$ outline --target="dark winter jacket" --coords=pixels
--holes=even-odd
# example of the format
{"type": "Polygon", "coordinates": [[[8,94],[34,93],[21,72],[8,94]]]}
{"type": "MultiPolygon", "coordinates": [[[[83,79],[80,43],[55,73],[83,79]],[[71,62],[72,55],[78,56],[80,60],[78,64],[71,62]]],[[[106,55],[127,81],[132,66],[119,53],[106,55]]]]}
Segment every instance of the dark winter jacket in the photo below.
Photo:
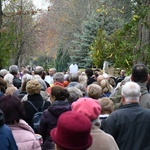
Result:
{"type": "MultiPolygon", "coordinates": [[[[28,101],[31,101],[36,108],[39,109],[41,106],[42,108],[43,102],[44,101],[41,95],[40,94],[36,94],[34,95],[28,95],[28,99],[29,100],[25,101],[22,102],[25,110],[25,118],[22,118],[32,127],[33,127],[32,120],[33,117],[36,112],[37,112],[33,107],[28,101]]],[[[43,110],[47,109],[50,105],[51,104],[50,101],[45,101],[45,103],[43,109],[43,110]]]]}
{"type": "Polygon", "coordinates": [[[43,115],[42,115],[40,124],[39,133],[42,135],[44,143],[44,149],[46,149],[46,147],[51,147],[52,141],[50,137],[50,131],[54,128],[56,127],[57,123],[57,121],[60,115],[65,112],[70,110],[71,108],[69,102],[67,100],[63,101],[61,101],[55,100],[49,108],[43,112],[43,115]]]}
{"type": "Polygon", "coordinates": [[[18,148],[15,141],[13,136],[12,133],[11,129],[6,125],[4,123],[4,116],[1,110],[0,111],[0,150],[18,150],[18,148]]]}
{"type": "Polygon", "coordinates": [[[14,86],[17,87],[18,90],[21,86],[21,80],[18,78],[14,76],[13,83],[14,86]]]}
{"type": "Polygon", "coordinates": [[[101,128],[107,133],[108,133],[113,136],[120,150],[149,150],[150,148],[150,110],[140,107],[138,103],[134,103],[130,104],[127,104],[119,107],[119,109],[115,111],[106,119],[102,121],[102,123],[101,128]]]}

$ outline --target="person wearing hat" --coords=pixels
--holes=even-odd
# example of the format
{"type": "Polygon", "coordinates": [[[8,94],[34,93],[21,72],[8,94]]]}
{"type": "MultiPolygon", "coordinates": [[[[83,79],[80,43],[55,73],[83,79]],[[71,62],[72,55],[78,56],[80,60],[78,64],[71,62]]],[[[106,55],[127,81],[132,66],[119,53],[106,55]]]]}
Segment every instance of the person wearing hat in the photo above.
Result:
{"type": "Polygon", "coordinates": [[[92,145],[92,137],[90,134],[91,126],[91,122],[88,117],[80,113],[71,111],[70,111],[63,113],[58,120],[57,127],[51,130],[50,135],[55,143],[55,150],[85,150],[92,145]],[[67,121],[68,120],[70,121],[67,121]]]}
{"type": "Polygon", "coordinates": [[[1,109],[0,110],[0,150],[18,150],[18,147],[17,146],[11,130],[8,126],[4,124],[5,120],[4,122],[5,118],[4,120],[4,115],[1,109]]]}
{"type": "MultiPolygon", "coordinates": [[[[100,129],[100,123],[99,116],[101,111],[101,107],[98,102],[97,100],[90,98],[79,98],[76,102],[72,103],[71,107],[73,112],[78,112],[85,115],[86,116],[90,119],[92,123],[91,134],[93,138],[93,142],[91,146],[88,150],[119,150],[117,145],[113,137],[110,135],[106,133],[100,129]]],[[[78,121],[77,119],[76,121],[78,121]]]]}

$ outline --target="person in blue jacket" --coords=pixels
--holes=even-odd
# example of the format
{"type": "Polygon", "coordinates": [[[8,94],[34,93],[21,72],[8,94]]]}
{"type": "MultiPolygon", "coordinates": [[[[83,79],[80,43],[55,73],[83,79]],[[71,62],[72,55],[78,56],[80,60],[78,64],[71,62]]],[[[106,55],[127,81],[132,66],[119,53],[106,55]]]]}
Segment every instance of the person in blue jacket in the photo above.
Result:
{"type": "Polygon", "coordinates": [[[14,137],[13,137],[11,129],[6,125],[4,123],[4,115],[2,111],[0,109],[0,150],[18,150],[18,148],[15,141],[14,137]]]}

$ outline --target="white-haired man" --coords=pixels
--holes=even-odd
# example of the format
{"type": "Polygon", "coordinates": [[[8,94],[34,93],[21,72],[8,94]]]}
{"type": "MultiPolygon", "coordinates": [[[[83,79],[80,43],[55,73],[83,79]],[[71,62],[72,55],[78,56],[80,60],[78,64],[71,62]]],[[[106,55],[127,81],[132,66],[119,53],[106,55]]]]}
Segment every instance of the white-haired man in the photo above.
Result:
{"type": "Polygon", "coordinates": [[[133,82],[127,82],[122,88],[121,95],[122,93],[122,106],[120,106],[117,110],[110,114],[110,116],[106,119],[102,121],[102,125],[101,128],[107,133],[111,134],[114,138],[120,150],[137,150],[150,149],[150,133],[149,135],[150,127],[150,110],[140,107],[139,104],[138,105],[141,96],[140,87],[137,83],[133,82]]]}

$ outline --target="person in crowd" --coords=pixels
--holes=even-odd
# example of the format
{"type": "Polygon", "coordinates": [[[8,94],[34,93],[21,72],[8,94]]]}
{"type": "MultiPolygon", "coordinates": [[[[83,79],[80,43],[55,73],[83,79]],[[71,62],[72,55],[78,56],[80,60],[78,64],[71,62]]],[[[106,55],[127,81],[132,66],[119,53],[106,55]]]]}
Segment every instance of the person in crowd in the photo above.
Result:
{"type": "Polygon", "coordinates": [[[45,78],[46,72],[45,72],[43,67],[41,66],[36,66],[35,70],[34,68],[34,78],[35,76],[35,75],[40,76],[43,81],[45,82],[46,88],[49,87],[49,83],[44,80],[45,78]]]}
{"type": "Polygon", "coordinates": [[[78,73],[73,73],[69,75],[69,82],[79,82],[79,77],[78,73]]]}
{"type": "Polygon", "coordinates": [[[23,80],[22,79],[22,77],[24,73],[24,71],[26,67],[23,65],[20,67],[19,75],[19,79],[23,80]]]}
{"type": "Polygon", "coordinates": [[[54,68],[50,68],[49,71],[49,75],[46,75],[44,80],[50,85],[52,85],[54,83],[53,76],[56,72],[56,69],[54,68]]]}
{"type": "Polygon", "coordinates": [[[148,68],[143,64],[137,64],[133,67],[132,71],[131,80],[135,82],[140,86],[141,90],[141,98],[139,102],[139,105],[142,107],[150,109],[150,95],[146,86],[147,84],[149,75],[148,74],[148,68]]]}
{"type": "Polygon", "coordinates": [[[101,79],[100,85],[102,89],[103,94],[107,97],[109,97],[111,94],[111,87],[107,79],[103,79],[102,81],[101,79]]]}
{"type": "Polygon", "coordinates": [[[86,73],[84,72],[83,71],[79,77],[79,83],[84,85],[84,87],[87,87],[87,78],[88,80],[86,73]]]}
{"type": "Polygon", "coordinates": [[[150,110],[140,107],[138,103],[139,103],[141,95],[140,88],[140,87],[137,83],[130,81],[129,80],[122,88],[121,95],[122,93],[122,106],[121,106],[115,111],[111,113],[109,117],[102,121],[102,123],[101,128],[107,133],[108,133],[113,136],[120,150],[124,150],[131,149],[135,150],[150,149],[150,142],[149,144],[150,139],[150,135],[148,131],[150,130],[150,110]]]}
{"type": "MultiPolygon", "coordinates": [[[[21,101],[23,97],[26,95],[26,98],[27,98],[27,91],[26,91],[26,86],[28,81],[30,81],[30,79],[26,80],[24,82],[23,81],[21,86],[20,93],[17,95],[20,98],[21,101]]],[[[27,100],[27,99],[26,100],[27,100]]]]}
{"type": "Polygon", "coordinates": [[[6,88],[7,90],[7,85],[6,81],[2,78],[0,78],[0,97],[4,95],[5,93],[6,88]]]}
{"type": "Polygon", "coordinates": [[[16,144],[16,142],[14,138],[11,130],[5,123],[4,115],[1,109],[0,110],[0,150],[18,150],[18,148],[16,144]]]}
{"type": "Polygon", "coordinates": [[[13,85],[14,76],[12,74],[8,73],[4,76],[4,80],[5,80],[7,84],[7,88],[5,92],[5,93],[13,95],[12,94],[18,95],[17,94],[19,93],[19,89],[16,89],[18,88],[13,85]]]}
{"type": "Polygon", "coordinates": [[[102,80],[105,79],[104,76],[100,74],[97,78],[97,82],[100,86],[102,80]]]}
{"type": "MultiPolygon", "coordinates": [[[[64,88],[64,83],[63,85],[64,78],[64,74],[60,72],[58,72],[54,74],[53,77],[54,82],[53,86],[56,85],[60,86],[64,88]]],[[[51,91],[51,87],[48,87],[46,90],[49,95],[50,95],[51,91]]]]}
{"type": "Polygon", "coordinates": [[[70,104],[71,104],[78,99],[82,97],[83,97],[83,93],[80,91],[82,90],[80,90],[76,87],[68,87],[67,90],[69,94],[69,96],[67,100],[68,100],[70,104]]]}
{"type": "Polygon", "coordinates": [[[148,77],[148,81],[146,85],[146,86],[149,94],[150,92],[150,74],[148,77]]]}
{"type": "MultiPolygon", "coordinates": [[[[13,135],[19,150],[23,150],[27,149],[28,150],[41,150],[41,147],[39,142],[36,138],[36,136],[32,128],[22,119],[24,114],[24,111],[23,106],[19,98],[13,95],[9,95],[2,97],[0,101],[0,108],[3,112],[5,116],[5,123],[9,126],[12,131],[13,135]]],[[[0,142],[2,139],[1,137],[1,139],[0,142]]]]}
{"type": "Polygon", "coordinates": [[[111,87],[111,93],[114,93],[116,86],[116,80],[114,76],[110,75],[110,78],[109,76],[108,81],[111,87]]]}
{"type": "Polygon", "coordinates": [[[116,86],[119,82],[123,81],[126,76],[125,73],[126,75],[126,71],[122,69],[120,72],[120,77],[119,75],[116,79],[116,86]]]}
{"type": "Polygon", "coordinates": [[[73,86],[71,85],[75,85],[79,83],[79,77],[77,73],[73,73],[69,75],[69,82],[68,87],[73,86]]]}
{"type": "MultiPolygon", "coordinates": [[[[26,81],[26,80],[30,80],[34,77],[28,73],[24,73],[22,76],[22,83],[26,81]]],[[[25,71],[25,70],[24,69],[24,71],[25,71]]]]}
{"type": "Polygon", "coordinates": [[[13,80],[13,84],[16,88],[17,87],[18,90],[21,86],[21,80],[19,78],[19,69],[17,65],[11,65],[9,68],[9,72],[14,76],[13,80]]]}
{"type": "Polygon", "coordinates": [[[114,110],[114,104],[112,100],[111,101],[108,97],[104,97],[99,99],[98,100],[98,101],[101,107],[101,114],[99,116],[100,121],[102,121],[102,120],[107,118],[114,110]]]}
{"type": "Polygon", "coordinates": [[[0,77],[3,78],[4,78],[4,77],[8,72],[9,71],[5,69],[1,69],[0,72],[0,77]]]}
{"type": "Polygon", "coordinates": [[[121,92],[122,88],[123,85],[131,80],[131,76],[126,76],[124,80],[119,83],[118,84],[115,89],[113,93],[110,93],[112,94],[108,97],[114,102],[114,107],[115,111],[119,106],[123,105],[122,104],[121,100],[122,98],[121,92]]]}
{"type": "Polygon", "coordinates": [[[41,119],[39,130],[40,135],[42,135],[43,139],[43,150],[49,149],[54,147],[51,137],[49,135],[50,131],[57,125],[57,121],[60,115],[65,112],[70,110],[70,105],[67,99],[69,96],[69,92],[68,94],[67,90],[60,86],[56,85],[54,85],[51,89],[51,93],[50,97],[52,104],[51,106],[50,106],[44,111],[42,116],[41,119]]]}
{"type": "Polygon", "coordinates": [[[85,71],[86,74],[88,79],[87,80],[87,87],[90,83],[91,84],[96,81],[93,77],[93,70],[91,68],[87,68],[85,71]]]}
{"type": "Polygon", "coordinates": [[[35,113],[37,112],[30,103],[30,102],[27,101],[31,101],[31,102],[37,109],[41,107],[42,107],[43,103],[45,104],[44,105],[43,110],[47,109],[51,104],[50,105],[50,101],[48,101],[43,100],[42,96],[40,94],[41,87],[40,83],[36,80],[32,79],[33,80],[28,81],[26,86],[26,90],[28,94],[27,96],[27,100],[26,101],[22,101],[25,111],[25,118],[24,118],[27,123],[33,128],[32,119],[35,113]],[[45,101],[45,103],[43,102],[45,101]]]}
{"type": "Polygon", "coordinates": [[[99,116],[101,111],[101,107],[96,99],[88,98],[81,98],[76,101],[77,102],[72,103],[71,107],[73,112],[78,112],[85,115],[86,116],[91,120],[92,126],[91,130],[91,134],[93,138],[93,142],[89,150],[94,150],[98,149],[103,150],[119,150],[117,145],[114,139],[111,135],[107,134],[100,129],[100,123],[99,116]]]}
{"type": "Polygon", "coordinates": [[[89,85],[88,84],[87,91],[87,96],[94,99],[99,99],[103,93],[102,90],[102,88],[98,85],[93,83],[89,85]]]}
{"type": "MultiPolygon", "coordinates": [[[[40,90],[40,94],[44,100],[49,101],[50,101],[50,99],[48,93],[46,91],[47,87],[45,81],[44,83],[43,79],[40,79],[42,78],[38,75],[33,75],[35,76],[31,79],[37,80],[40,84],[41,89],[40,90]]],[[[22,101],[27,101],[28,97],[27,99],[28,94],[26,94],[22,99],[22,101]]]]}
{"type": "Polygon", "coordinates": [[[43,79],[42,79],[38,77],[40,76],[36,75],[32,78],[38,81],[40,83],[41,87],[40,93],[42,97],[44,100],[48,100],[49,101],[50,100],[49,97],[48,93],[46,92],[47,86],[43,79]]]}
{"type": "Polygon", "coordinates": [[[86,150],[91,146],[92,142],[92,136],[90,135],[91,125],[89,118],[82,114],[77,112],[68,111],[68,112],[63,113],[59,118],[58,120],[57,127],[51,130],[50,135],[55,143],[55,150],[86,150]],[[70,121],[67,121],[68,120],[70,121]]]}

